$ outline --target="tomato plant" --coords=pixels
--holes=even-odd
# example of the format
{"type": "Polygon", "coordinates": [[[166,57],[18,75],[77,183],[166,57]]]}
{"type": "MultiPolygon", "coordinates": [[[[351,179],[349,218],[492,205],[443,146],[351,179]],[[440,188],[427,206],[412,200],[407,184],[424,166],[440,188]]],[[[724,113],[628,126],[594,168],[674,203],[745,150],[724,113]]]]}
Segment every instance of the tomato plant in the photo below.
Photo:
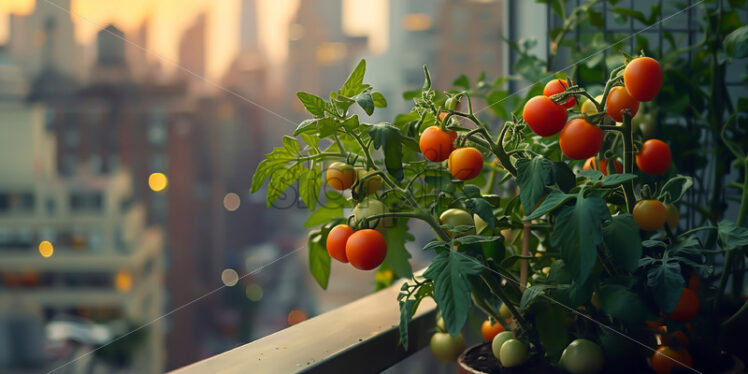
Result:
{"type": "Polygon", "coordinates": [[[603,140],[603,131],[599,128],[580,118],[570,120],[561,131],[559,142],[560,149],[568,157],[575,160],[579,160],[586,159],[593,156],[599,151],[602,146],[603,140]]]}
{"type": "MultiPolygon", "coordinates": [[[[492,350],[504,366],[522,366],[528,360],[546,361],[574,372],[594,372],[606,365],[599,350],[611,341],[611,331],[666,335],[666,327],[686,321],[697,326],[710,322],[707,312],[719,309],[731,273],[713,274],[715,255],[725,255],[728,265],[748,242],[748,194],[743,193],[737,221],[710,218],[705,226],[688,227],[692,220],[678,222],[677,206],[695,182],[691,177],[675,174],[668,145],[657,139],[643,141],[633,126],[642,97],[633,82],[647,80],[627,65],[639,59],[624,55],[625,64],[610,68],[607,81],[593,82],[604,91],[596,97],[581,85],[563,86],[569,79],[560,73],[544,97],[542,83],[531,87],[525,98],[506,97],[502,79],[488,80],[484,75],[474,84],[461,77],[454,88],[442,92],[432,88],[430,72],[425,67],[423,88],[407,93],[413,107],[386,122],[367,123],[367,116],[387,105],[387,99],[364,81],[365,61],[360,62],[340,88],[325,98],[301,92],[297,95],[311,116],[267,155],[254,172],[251,191],[256,192],[267,183],[267,204],[272,207],[286,191],[295,192],[311,213],[304,226],[312,228],[308,238],[310,272],[323,289],[331,279],[331,257],[341,261],[341,246],[351,266],[387,275],[386,280],[402,279],[397,298],[400,308],[400,344],[409,346],[409,323],[424,298],[434,298],[442,318],[430,344],[435,355],[446,362],[456,359],[465,344],[460,334],[475,306],[492,321],[509,321],[512,330],[496,334],[498,326],[486,326],[486,340],[493,333],[492,350]],[[409,246],[417,237],[409,232],[415,220],[434,232],[422,249],[433,253],[427,269],[416,276],[411,268],[409,246]],[[686,276],[697,273],[719,282],[696,293],[686,289],[686,276]],[[665,318],[654,331],[647,331],[647,319],[659,314],[665,318]],[[582,103],[582,112],[564,108],[572,99],[582,103]],[[476,106],[484,102],[501,121],[476,106]],[[606,325],[605,330],[590,323],[591,318],[606,325]],[[324,181],[333,188],[323,191],[324,181]]],[[[727,127],[723,138],[748,173],[748,158],[730,137],[735,130],[727,127]]],[[[648,355],[636,348],[620,350],[643,363],[648,355]]],[[[722,322],[727,327],[743,318],[737,311],[722,322]]]]}

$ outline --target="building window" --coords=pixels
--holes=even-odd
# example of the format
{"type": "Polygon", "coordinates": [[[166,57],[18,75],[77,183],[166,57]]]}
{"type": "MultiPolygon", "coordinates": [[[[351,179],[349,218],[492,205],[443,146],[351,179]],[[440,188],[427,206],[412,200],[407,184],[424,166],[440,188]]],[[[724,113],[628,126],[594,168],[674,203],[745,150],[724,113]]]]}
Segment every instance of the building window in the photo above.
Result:
{"type": "Polygon", "coordinates": [[[167,160],[164,154],[159,153],[155,153],[150,156],[149,162],[149,167],[151,172],[158,172],[162,171],[167,170],[168,164],[167,160]]]}
{"type": "Polygon", "coordinates": [[[32,212],[34,208],[35,198],[33,194],[29,192],[0,192],[0,213],[21,212],[32,212]]]}
{"type": "Polygon", "coordinates": [[[96,174],[101,174],[103,171],[102,163],[102,159],[100,155],[94,154],[89,157],[88,161],[88,165],[91,172],[91,173],[96,174]]]}
{"type": "Polygon", "coordinates": [[[75,174],[77,167],[77,156],[72,154],[67,154],[63,156],[62,169],[63,174],[67,175],[71,175],[75,174]]]}
{"type": "Polygon", "coordinates": [[[52,215],[55,213],[56,209],[56,201],[52,198],[47,198],[45,203],[46,209],[48,215],[52,215]]]}
{"type": "Polygon", "coordinates": [[[67,125],[65,129],[63,139],[64,145],[68,148],[74,148],[78,146],[80,141],[78,129],[74,126],[67,125]]]}
{"type": "Polygon", "coordinates": [[[101,212],[103,205],[103,197],[101,192],[77,192],[70,195],[70,209],[75,212],[101,212]]]}

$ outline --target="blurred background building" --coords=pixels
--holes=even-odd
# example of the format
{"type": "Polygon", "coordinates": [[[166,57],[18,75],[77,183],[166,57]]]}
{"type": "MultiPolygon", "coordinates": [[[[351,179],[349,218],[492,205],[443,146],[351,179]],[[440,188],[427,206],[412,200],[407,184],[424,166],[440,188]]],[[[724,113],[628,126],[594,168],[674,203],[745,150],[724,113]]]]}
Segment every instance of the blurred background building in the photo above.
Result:
{"type": "MultiPolygon", "coordinates": [[[[304,91],[324,96],[336,89],[362,57],[368,59],[367,80],[387,97],[389,105],[371,121],[390,120],[411,106],[400,94],[423,85],[423,64],[430,66],[437,87],[446,89],[461,71],[475,79],[483,70],[492,78],[504,71],[501,36],[505,6],[501,1],[440,0],[387,1],[368,3],[379,12],[362,15],[351,10],[368,4],[347,0],[270,1],[234,0],[234,11],[215,14],[223,4],[187,2],[180,6],[155,5],[134,23],[126,12],[105,17],[82,16],[85,0],[12,0],[25,6],[0,6],[7,30],[0,34],[0,372],[36,373],[61,367],[60,372],[108,372],[153,373],[176,368],[240,345],[361,297],[374,289],[372,276],[333,263],[331,288],[322,292],[309,275],[303,224],[308,214],[291,189],[269,210],[262,192],[249,196],[252,172],[260,160],[304,115],[294,93],[304,91]],[[169,31],[172,51],[166,57],[161,49],[165,8],[182,26],[169,31]],[[213,48],[228,40],[233,41],[224,66],[215,74],[213,48]],[[370,24],[368,31],[350,30],[351,13],[370,24]],[[83,41],[80,31],[95,26],[95,36],[83,41]],[[273,260],[290,253],[294,255],[274,264],[273,260]],[[217,35],[216,28],[233,30],[217,35]]],[[[414,250],[414,268],[424,262],[414,250]]]]}

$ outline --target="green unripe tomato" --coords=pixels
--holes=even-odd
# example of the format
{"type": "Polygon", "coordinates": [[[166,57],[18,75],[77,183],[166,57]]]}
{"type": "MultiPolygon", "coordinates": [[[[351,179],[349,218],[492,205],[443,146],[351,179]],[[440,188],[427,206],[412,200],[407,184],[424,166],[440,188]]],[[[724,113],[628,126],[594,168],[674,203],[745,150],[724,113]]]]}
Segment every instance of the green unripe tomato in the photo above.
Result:
{"type": "Polygon", "coordinates": [[[500,350],[502,345],[507,341],[515,338],[514,331],[503,331],[495,336],[492,342],[491,347],[493,355],[498,359],[500,358],[500,350]]]}
{"type": "Polygon", "coordinates": [[[504,367],[515,367],[523,364],[529,359],[529,350],[526,344],[516,339],[509,339],[501,345],[499,360],[504,367]]]}
{"type": "Polygon", "coordinates": [[[378,191],[383,181],[382,177],[378,175],[371,176],[367,178],[368,175],[375,173],[374,171],[368,171],[361,168],[356,168],[357,182],[353,185],[352,190],[357,195],[361,193],[364,195],[368,195],[378,191]],[[363,179],[363,183],[361,182],[363,179]]]}
{"type": "Polygon", "coordinates": [[[513,315],[509,308],[503,303],[502,304],[499,309],[499,313],[505,320],[513,317],[513,315]]]}
{"type": "Polygon", "coordinates": [[[447,331],[445,325],[445,323],[442,317],[439,317],[436,322],[436,327],[438,331],[442,332],[447,331]]]}
{"type": "Polygon", "coordinates": [[[455,362],[460,355],[466,348],[466,343],[461,333],[453,337],[449,333],[443,332],[437,332],[432,337],[430,341],[430,348],[435,357],[441,361],[447,363],[455,362]]]}
{"type": "MultiPolygon", "coordinates": [[[[460,209],[451,208],[444,211],[440,216],[440,222],[443,224],[450,225],[454,227],[465,225],[468,226],[473,226],[474,224],[473,217],[467,211],[460,209]]],[[[466,233],[469,234],[474,234],[474,229],[466,233]]]]}
{"type": "Polygon", "coordinates": [[[458,101],[453,97],[449,97],[445,102],[445,109],[448,110],[452,111],[456,109],[458,101]]]}
{"type": "Polygon", "coordinates": [[[602,368],[604,364],[603,352],[599,345],[587,339],[576,339],[567,346],[562,353],[559,363],[566,370],[573,374],[591,374],[598,373],[602,368]]]}
{"type": "MultiPolygon", "coordinates": [[[[380,201],[374,198],[366,198],[354,207],[353,212],[355,220],[357,224],[365,218],[387,213],[388,211],[387,207],[380,201]]],[[[369,220],[369,227],[381,231],[391,226],[391,220],[388,216],[387,218],[382,218],[369,220]]]]}

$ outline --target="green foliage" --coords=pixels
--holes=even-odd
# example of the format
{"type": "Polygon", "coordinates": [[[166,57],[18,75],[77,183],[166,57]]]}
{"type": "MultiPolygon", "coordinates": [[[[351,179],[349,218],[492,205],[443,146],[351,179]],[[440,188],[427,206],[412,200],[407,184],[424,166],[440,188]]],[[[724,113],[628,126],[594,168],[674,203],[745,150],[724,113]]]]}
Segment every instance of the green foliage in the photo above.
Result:
{"type": "Polygon", "coordinates": [[[471,286],[468,277],[480,273],[483,269],[481,263],[465,255],[452,251],[444,251],[435,257],[423,276],[433,281],[434,285],[434,292],[433,297],[439,306],[448,331],[453,337],[459,333],[467,319],[471,304],[470,295],[471,286]]]}

